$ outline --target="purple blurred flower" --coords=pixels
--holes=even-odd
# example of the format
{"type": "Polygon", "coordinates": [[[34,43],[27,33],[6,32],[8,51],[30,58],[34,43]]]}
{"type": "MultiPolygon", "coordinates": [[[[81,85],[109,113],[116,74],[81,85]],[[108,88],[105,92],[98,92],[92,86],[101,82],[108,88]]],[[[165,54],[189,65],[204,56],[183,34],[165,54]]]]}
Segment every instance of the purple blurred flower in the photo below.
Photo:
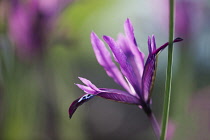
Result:
{"type": "Polygon", "coordinates": [[[177,31],[177,35],[181,35],[185,37],[186,38],[190,38],[191,34],[197,30],[199,25],[201,25],[203,16],[202,11],[204,3],[201,1],[197,2],[199,1],[183,0],[178,0],[176,4],[176,17],[175,30],[177,31]],[[195,14],[192,14],[193,13],[195,14]]]}
{"type": "Polygon", "coordinates": [[[23,2],[24,1],[18,0],[11,0],[10,3],[10,11],[8,19],[9,25],[9,33],[11,37],[11,38],[17,46],[17,51],[19,56],[25,58],[36,56],[42,54],[45,49],[47,40],[49,36],[56,18],[60,13],[63,8],[69,3],[73,0],[27,0],[23,2]]]}
{"type": "MultiPolygon", "coordinates": [[[[152,38],[148,37],[148,44],[149,54],[146,60],[146,63],[144,63],[144,53],[139,50],[134,36],[134,32],[133,27],[129,19],[127,19],[124,24],[125,36],[121,33],[118,37],[118,40],[116,41],[112,38],[108,36],[103,36],[104,41],[108,44],[110,48],[114,58],[115,62],[119,64],[120,70],[112,60],[112,56],[103,43],[93,31],[91,34],[91,42],[97,59],[100,65],[103,66],[106,72],[115,82],[123,87],[125,91],[114,89],[102,88],[98,88],[88,80],[84,78],[79,78],[85,85],[75,84],[86,93],[72,103],[69,109],[69,114],[70,118],[79,106],[86,102],[95,96],[97,96],[115,101],[124,103],[137,105],[144,110],[147,114],[151,114],[150,104],[151,102],[151,92],[153,84],[155,77],[157,57],[160,52],[165,48],[166,48],[169,43],[166,43],[157,49],[156,48],[155,38],[153,35],[152,38]]],[[[178,42],[183,40],[180,38],[178,38],[173,41],[178,42]]]]}
{"type": "MultiPolygon", "coordinates": [[[[206,12],[204,10],[206,6],[206,5],[205,1],[201,0],[202,1],[188,0],[176,0],[175,13],[175,34],[178,36],[183,36],[181,37],[185,38],[185,43],[187,39],[192,40],[191,38],[193,34],[199,30],[200,26],[202,26],[203,21],[205,18],[204,16],[206,12]]],[[[154,7],[154,8],[158,8],[156,10],[161,17],[162,15],[164,19],[169,20],[168,17],[169,19],[168,13],[169,15],[169,8],[168,10],[169,1],[167,0],[161,0],[161,2],[159,1],[157,1],[159,5],[154,7]]],[[[158,16],[156,20],[161,20],[160,25],[161,27],[162,25],[165,30],[168,30],[168,23],[164,20],[158,16]]],[[[187,47],[183,47],[181,48],[185,48],[187,47]]]]}

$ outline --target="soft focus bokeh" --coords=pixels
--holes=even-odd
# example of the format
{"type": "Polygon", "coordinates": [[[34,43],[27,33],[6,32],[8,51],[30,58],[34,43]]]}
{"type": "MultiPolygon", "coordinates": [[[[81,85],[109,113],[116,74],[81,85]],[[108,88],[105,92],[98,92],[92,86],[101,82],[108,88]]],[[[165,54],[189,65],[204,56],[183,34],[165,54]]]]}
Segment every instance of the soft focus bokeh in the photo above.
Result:
{"type": "MultiPolygon", "coordinates": [[[[148,0],[146,1],[136,0],[20,0],[0,0],[0,140],[108,140],[141,140],[154,140],[155,136],[150,123],[144,112],[135,106],[113,102],[100,98],[96,98],[85,104],[78,109],[70,121],[68,114],[69,104],[84,93],[73,84],[80,83],[78,76],[87,78],[99,87],[114,88],[121,89],[112,79],[108,77],[103,69],[98,63],[96,59],[90,43],[90,33],[93,31],[97,33],[100,38],[103,35],[108,35],[116,38],[119,32],[123,32],[123,27],[124,21],[128,18],[131,20],[134,26],[136,38],[141,50],[148,55],[147,42],[148,35],[155,34],[158,47],[168,41],[168,0],[148,0]]],[[[183,38],[183,42],[175,44],[174,51],[172,92],[170,116],[170,123],[175,131],[171,139],[176,140],[210,140],[210,134],[210,33],[210,0],[176,0],[176,21],[175,36],[183,38]]],[[[160,123],[161,122],[166,68],[167,62],[167,48],[159,57],[157,75],[152,97],[153,101],[152,108],[160,123]]]]}

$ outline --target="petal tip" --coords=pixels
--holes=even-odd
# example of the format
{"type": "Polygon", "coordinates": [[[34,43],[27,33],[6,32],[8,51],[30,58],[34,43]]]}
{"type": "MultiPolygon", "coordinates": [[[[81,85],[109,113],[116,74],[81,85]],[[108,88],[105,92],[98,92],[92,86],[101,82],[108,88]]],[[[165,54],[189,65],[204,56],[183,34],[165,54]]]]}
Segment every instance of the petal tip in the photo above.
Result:
{"type": "Polygon", "coordinates": [[[72,103],[69,108],[68,112],[69,114],[69,118],[71,119],[73,115],[79,106],[80,106],[84,103],[88,101],[95,96],[91,94],[86,94],[84,95],[72,102],[72,103]]]}
{"type": "Polygon", "coordinates": [[[93,30],[90,35],[91,39],[93,39],[98,38],[95,32],[93,30]]]}
{"type": "Polygon", "coordinates": [[[174,41],[174,42],[178,42],[183,41],[183,39],[179,37],[177,37],[174,41]]]}
{"type": "Polygon", "coordinates": [[[91,35],[95,35],[96,34],[93,30],[91,33],[91,35]]]}
{"type": "Polygon", "coordinates": [[[71,119],[73,115],[77,108],[75,105],[76,101],[74,101],[70,106],[68,111],[69,115],[70,120],[71,119]]]}
{"type": "Polygon", "coordinates": [[[87,80],[87,79],[82,77],[78,77],[81,82],[82,80],[82,82],[87,80]]]}
{"type": "Polygon", "coordinates": [[[78,77],[80,80],[84,78],[82,77],[78,77]]]}
{"type": "Polygon", "coordinates": [[[105,35],[103,35],[103,39],[106,41],[109,41],[110,39],[110,37],[105,35]]]}
{"type": "Polygon", "coordinates": [[[125,22],[125,23],[130,24],[130,19],[128,17],[125,22]]]}
{"type": "Polygon", "coordinates": [[[109,36],[103,35],[103,37],[104,41],[109,42],[115,42],[115,40],[113,38],[109,36]]]}
{"type": "Polygon", "coordinates": [[[155,40],[155,36],[156,35],[152,34],[152,39],[155,40]]]}

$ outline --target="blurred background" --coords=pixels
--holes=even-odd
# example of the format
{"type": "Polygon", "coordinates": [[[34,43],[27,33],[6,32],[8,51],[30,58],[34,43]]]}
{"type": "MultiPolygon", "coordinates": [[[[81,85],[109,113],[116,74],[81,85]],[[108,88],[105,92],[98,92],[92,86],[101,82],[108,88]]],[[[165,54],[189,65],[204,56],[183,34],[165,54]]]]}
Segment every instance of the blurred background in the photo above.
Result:
{"type": "MultiPolygon", "coordinates": [[[[103,69],[96,60],[90,42],[90,34],[93,30],[100,38],[103,35],[108,35],[116,38],[118,33],[123,32],[123,27],[124,21],[128,18],[132,21],[135,31],[135,35],[140,48],[146,55],[148,54],[147,41],[148,35],[154,34],[156,37],[157,47],[168,41],[168,0],[149,0],[145,1],[137,0],[21,0],[0,0],[0,140],[104,140],[114,140],[118,139],[123,140],[151,140],[155,138],[150,122],[142,110],[140,110],[135,106],[113,102],[99,98],[95,98],[78,109],[70,121],[68,114],[68,108],[72,102],[83,94],[83,91],[77,88],[73,83],[81,83],[77,77],[84,77],[90,80],[99,87],[122,89],[112,79],[108,77],[103,69]]],[[[207,0],[176,0],[176,23],[175,36],[183,38],[183,42],[175,44],[174,54],[172,92],[170,116],[170,130],[173,134],[171,139],[176,140],[209,140],[210,136],[210,47],[210,2],[207,0]]],[[[167,48],[159,55],[157,75],[153,92],[153,101],[152,108],[160,123],[161,122],[165,77],[167,61],[167,48]]]]}

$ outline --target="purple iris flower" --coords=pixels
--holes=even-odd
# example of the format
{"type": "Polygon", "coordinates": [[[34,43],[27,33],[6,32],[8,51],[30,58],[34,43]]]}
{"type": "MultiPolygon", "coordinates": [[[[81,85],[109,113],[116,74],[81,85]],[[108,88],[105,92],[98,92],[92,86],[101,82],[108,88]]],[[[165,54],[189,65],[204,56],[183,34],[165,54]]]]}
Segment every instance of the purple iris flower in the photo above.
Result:
{"type": "MultiPolygon", "coordinates": [[[[144,53],[140,51],[137,45],[136,40],[134,36],[134,30],[132,25],[129,19],[127,19],[124,24],[125,35],[121,34],[118,36],[118,40],[116,41],[112,38],[108,36],[103,36],[104,41],[106,42],[111,50],[111,54],[107,49],[105,45],[98,37],[93,31],[91,34],[91,42],[97,59],[100,65],[103,66],[106,72],[114,81],[125,89],[124,91],[116,89],[102,88],[98,88],[90,81],[84,78],[78,77],[83,83],[85,85],[76,84],[79,88],[83,90],[86,94],[85,94],[74,101],[71,105],[69,109],[69,117],[71,118],[74,113],[79,106],[88,101],[93,97],[97,96],[119,102],[124,103],[136,105],[143,109],[147,115],[151,115],[151,110],[150,106],[151,102],[151,93],[155,77],[157,58],[158,54],[165,48],[168,46],[168,42],[156,49],[155,36],[148,37],[148,45],[149,53],[147,58],[145,62],[144,53]],[[118,63],[119,67],[115,64],[118,63]],[[111,58],[113,54],[113,59],[111,58]]],[[[177,38],[172,42],[177,42],[182,41],[182,38],[177,38]]]]}

